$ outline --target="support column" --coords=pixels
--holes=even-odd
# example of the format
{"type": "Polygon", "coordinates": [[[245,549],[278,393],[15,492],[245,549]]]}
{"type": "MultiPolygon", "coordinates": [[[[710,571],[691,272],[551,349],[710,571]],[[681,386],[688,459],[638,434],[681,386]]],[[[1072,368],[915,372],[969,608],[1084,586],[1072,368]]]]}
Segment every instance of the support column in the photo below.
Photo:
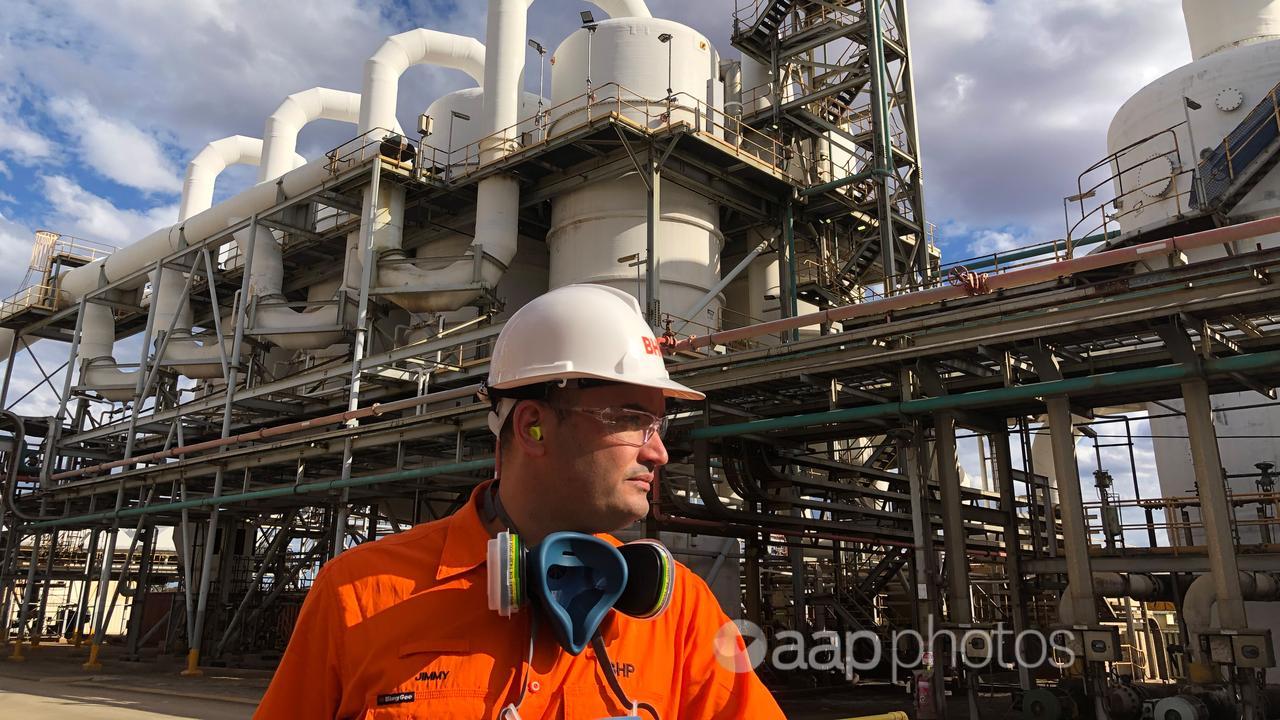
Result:
{"type": "Polygon", "coordinates": [[[45,571],[40,594],[40,598],[37,613],[38,622],[37,631],[32,638],[31,647],[35,648],[40,644],[43,634],[43,623],[46,616],[48,600],[52,585],[54,565],[59,535],[59,530],[55,528],[50,533],[49,551],[46,557],[45,571]]]}
{"type": "Polygon", "coordinates": [[[1069,402],[1065,396],[1046,398],[1048,419],[1059,498],[1057,504],[1063,517],[1064,535],[1064,546],[1070,602],[1075,617],[1063,619],[1072,624],[1097,625],[1098,619],[1094,596],[1088,537],[1080,485],[1080,477],[1075,455],[1075,440],[1072,428],[1072,416],[1069,402]]]}
{"type": "Polygon", "coordinates": [[[658,284],[658,260],[656,256],[656,238],[661,220],[661,164],[656,154],[658,149],[650,145],[649,156],[645,166],[648,176],[645,180],[647,188],[646,221],[645,294],[643,301],[646,317],[651,328],[660,333],[660,306],[658,284]]]}
{"type": "Polygon", "coordinates": [[[1185,415],[1204,527],[1206,550],[1215,586],[1220,627],[1224,629],[1245,629],[1247,622],[1237,560],[1231,529],[1232,512],[1228,501],[1207,383],[1203,378],[1184,382],[1181,386],[1185,405],[1185,415]]]}
{"type": "MultiPolygon", "coordinates": [[[[258,217],[255,213],[250,219],[246,247],[242,250],[244,258],[242,281],[239,293],[239,307],[233,308],[236,319],[231,356],[229,360],[220,438],[225,439],[230,436],[233,408],[240,369],[240,358],[250,297],[253,259],[255,245],[258,239],[258,217]]],[[[186,668],[181,674],[185,676],[198,676],[202,674],[198,666],[207,610],[208,595],[212,578],[211,570],[214,542],[216,538],[221,507],[216,505],[211,507],[203,550],[199,589],[196,605],[195,619],[191,626],[192,631],[188,638],[189,648],[186,668]]],[[[220,464],[214,477],[213,497],[220,497],[223,491],[224,471],[220,464]]],[[[219,452],[227,451],[224,446],[219,452]]]]}
{"type": "MultiPolygon", "coordinates": [[[[905,468],[910,496],[914,551],[913,563],[916,602],[915,611],[917,628],[922,629],[922,651],[937,657],[932,644],[934,629],[940,625],[940,600],[938,588],[934,584],[936,560],[933,544],[933,532],[928,509],[930,499],[927,482],[927,458],[923,431],[918,423],[913,423],[910,437],[899,442],[900,467],[905,468]]],[[[940,689],[945,687],[942,663],[935,662],[933,666],[932,686],[936,689],[933,695],[935,703],[931,716],[922,711],[921,716],[938,718],[947,716],[945,694],[940,689]]]]}
{"type": "Polygon", "coordinates": [[[129,619],[127,625],[127,641],[124,659],[135,661],[139,659],[139,645],[142,638],[146,599],[155,547],[155,538],[156,530],[154,525],[145,524],[140,532],[144,533],[141,543],[141,553],[138,572],[129,619]]]}
{"type": "MultiPolygon", "coordinates": [[[[18,615],[18,633],[12,654],[9,658],[10,661],[21,662],[26,659],[23,653],[23,641],[29,619],[29,611],[32,601],[41,535],[38,531],[32,537],[32,546],[25,586],[18,615]]],[[[43,515],[44,503],[42,500],[41,505],[41,515],[43,515]]],[[[14,533],[19,531],[15,521],[14,533]]],[[[7,628],[5,630],[7,636],[7,628]]]]}
{"type": "Polygon", "coordinates": [[[966,550],[966,538],[963,521],[963,505],[956,449],[956,427],[954,414],[943,412],[935,415],[935,462],[940,485],[943,514],[943,536],[949,587],[948,602],[948,615],[951,622],[958,624],[972,624],[972,609],[969,592],[969,571],[966,550]]]}
{"type": "Polygon", "coordinates": [[[94,564],[97,554],[100,534],[96,528],[91,528],[80,595],[78,599],[75,613],[75,627],[73,633],[73,643],[76,647],[80,647],[84,638],[85,617],[88,607],[89,592],[94,569],[94,564]]]}
{"type": "MultiPolygon", "coordinates": [[[[369,290],[371,286],[374,261],[375,227],[378,221],[377,201],[380,191],[382,161],[380,155],[372,164],[369,189],[369,196],[375,200],[369,207],[369,214],[361,220],[361,250],[362,266],[361,281],[358,296],[355,336],[352,345],[352,369],[349,383],[348,412],[355,411],[359,406],[363,360],[373,335],[369,331],[369,290]]],[[[341,492],[334,525],[333,543],[330,559],[335,558],[345,548],[350,488],[344,487],[341,492]]],[[[353,438],[349,434],[344,441],[340,479],[345,481],[351,477],[353,457],[353,438]]],[[[352,419],[346,422],[346,428],[359,427],[359,419],[352,419]]],[[[478,248],[475,254],[481,255],[478,248]]]]}
{"type": "MultiPolygon", "coordinates": [[[[1021,564],[1021,545],[1017,507],[1012,472],[1012,460],[1009,445],[1009,435],[1007,431],[993,433],[988,436],[991,440],[997,485],[1000,495],[1001,508],[1007,515],[1004,547],[1006,555],[1005,560],[1010,613],[1014,636],[1018,637],[1026,628],[1026,609],[1023,594],[1021,564]]],[[[1015,662],[1019,678],[1019,685],[1025,691],[1033,688],[1029,670],[1024,664],[1015,662]]]]}

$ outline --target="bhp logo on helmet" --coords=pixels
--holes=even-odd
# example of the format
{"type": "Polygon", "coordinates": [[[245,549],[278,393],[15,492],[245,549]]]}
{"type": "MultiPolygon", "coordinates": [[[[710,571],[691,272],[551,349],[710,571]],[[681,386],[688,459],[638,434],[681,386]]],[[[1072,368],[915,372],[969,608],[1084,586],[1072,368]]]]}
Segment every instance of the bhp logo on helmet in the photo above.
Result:
{"type": "Polygon", "coordinates": [[[656,338],[650,337],[642,337],[642,341],[645,353],[651,355],[661,355],[661,348],[656,338]]]}

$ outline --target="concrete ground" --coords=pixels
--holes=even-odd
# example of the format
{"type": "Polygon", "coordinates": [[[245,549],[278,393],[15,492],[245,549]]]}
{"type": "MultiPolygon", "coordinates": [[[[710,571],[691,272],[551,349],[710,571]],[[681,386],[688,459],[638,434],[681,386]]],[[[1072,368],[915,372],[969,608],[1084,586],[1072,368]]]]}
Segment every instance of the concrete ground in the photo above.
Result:
{"type": "MultiPolygon", "coordinates": [[[[87,649],[58,644],[28,650],[26,662],[9,662],[10,648],[0,643],[0,717],[33,720],[165,720],[169,719],[244,720],[250,718],[271,677],[269,671],[236,669],[205,668],[203,677],[189,678],[179,676],[182,658],[155,658],[142,662],[126,662],[119,659],[120,651],[109,646],[102,649],[102,670],[88,673],[80,667],[87,657],[87,649]]],[[[827,689],[783,691],[777,697],[790,720],[835,720],[897,710],[910,711],[910,700],[899,687],[869,683],[838,691],[827,689]]],[[[1009,696],[985,696],[981,703],[984,720],[1012,718],[1009,696]]],[[[952,702],[948,720],[967,718],[963,701],[952,702]]]]}
{"type": "Polygon", "coordinates": [[[133,663],[120,661],[117,652],[108,646],[101,655],[103,670],[88,673],[79,666],[86,660],[87,650],[67,645],[49,645],[26,651],[26,662],[13,662],[8,659],[12,648],[0,644],[0,717],[30,720],[75,720],[81,718],[97,720],[154,720],[197,718],[201,720],[246,720],[251,717],[257,702],[269,681],[270,674],[257,671],[206,669],[204,677],[181,678],[179,659],[133,663]]]}

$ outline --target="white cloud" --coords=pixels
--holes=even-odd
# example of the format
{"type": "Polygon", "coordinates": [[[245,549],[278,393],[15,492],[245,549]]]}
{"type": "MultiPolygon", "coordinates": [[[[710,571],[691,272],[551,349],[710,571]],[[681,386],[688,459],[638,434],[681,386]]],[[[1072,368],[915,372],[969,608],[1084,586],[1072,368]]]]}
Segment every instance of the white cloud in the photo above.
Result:
{"type": "MultiPolygon", "coordinates": [[[[927,214],[933,222],[960,221],[974,227],[1027,227],[1026,240],[1040,242],[1063,236],[1062,197],[1075,193],[1076,175],[1106,154],[1106,131],[1112,116],[1125,100],[1149,81],[1191,60],[1178,0],[1135,0],[1119,3],[1096,0],[992,0],[975,9],[958,0],[912,4],[911,26],[924,173],[927,178],[927,214]]],[[[986,245],[999,245],[1005,238],[985,237],[986,245]]]]}
{"type": "Polygon", "coordinates": [[[978,0],[932,0],[929,4],[926,12],[917,12],[911,15],[913,36],[922,35],[953,46],[971,45],[984,39],[989,35],[993,22],[993,10],[991,6],[978,0]]]}
{"type": "Polygon", "coordinates": [[[158,228],[175,223],[177,215],[177,204],[158,205],[142,211],[119,208],[107,199],[87,191],[74,180],[65,176],[57,175],[42,177],[42,189],[54,210],[46,221],[48,226],[62,233],[119,246],[128,245],[158,228]]]}
{"type": "MultiPolygon", "coordinates": [[[[29,127],[28,118],[23,117],[23,96],[18,87],[7,83],[0,83],[0,154],[7,154],[13,161],[23,165],[27,165],[50,157],[53,145],[49,139],[29,127]]],[[[5,58],[3,38],[0,38],[0,79],[9,75],[5,58]]],[[[7,165],[0,160],[0,175],[9,177],[10,173],[7,165]]]]}
{"type": "Polygon", "coordinates": [[[50,154],[50,142],[45,138],[14,119],[0,118],[0,150],[11,152],[16,160],[25,164],[46,157],[50,154]]]}
{"type": "Polygon", "coordinates": [[[8,179],[12,179],[12,173],[9,167],[4,161],[0,161],[0,175],[8,179]]]}
{"type": "Polygon", "coordinates": [[[48,107],[62,122],[63,127],[78,135],[81,155],[93,169],[105,177],[124,185],[146,191],[174,192],[182,187],[177,174],[157,140],[128,121],[106,116],[84,98],[79,96],[53,98],[48,107]]]}

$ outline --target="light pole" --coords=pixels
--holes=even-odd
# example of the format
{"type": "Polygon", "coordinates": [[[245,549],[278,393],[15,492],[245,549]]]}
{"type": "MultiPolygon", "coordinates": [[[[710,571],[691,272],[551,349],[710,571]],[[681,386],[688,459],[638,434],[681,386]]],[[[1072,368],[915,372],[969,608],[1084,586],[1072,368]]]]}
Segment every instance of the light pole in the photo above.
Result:
{"type": "Polygon", "coordinates": [[[538,95],[539,99],[535,127],[541,127],[542,122],[544,87],[544,79],[546,48],[535,39],[529,38],[527,41],[529,47],[533,49],[539,54],[540,58],[539,91],[538,95]]]}
{"type": "Polygon", "coordinates": [[[673,96],[672,81],[672,45],[670,41],[673,39],[673,35],[669,33],[663,33],[658,36],[658,40],[666,46],[668,51],[668,62],[667,85],[666,92],[669,104],[673,96]]]}
{"type": "Polygon", "coordinates": [[[1196,148],[1192,126],[1189,113],[1190,110],[1198,110],[1202,108],[1201,104],[1186,96],[1183,96],[1184,106],[1184,115],[1188,133],[1192,160],[1193,184],[1195,191],[1196,201],[1195,205],[1202,211],[1207,200],[1204,193],[1203,180],[1199,171],[1199,158],[1196,148]]]}
{"type": "Polygon", "coordinates": [[[640,267],[647,265],[647,256],[642,258],[640,253],[633,253],[633,254],[617,258],[618,264],[625,264],[629,267],[635,267],[637,274],[637,300],[643,299],[644,293],[642,289],[642,281],[640,267]]]}
{"type": "Polygon", "coordinates": [[[452,141],[454,120],[459,119],[465,121],[470,121],[471,117],[467,114],[461,113],[455,110],[451,110],[448,134],[448,163],[446,167],[446,180],[451,179],[451,175],[453,163],[452,155],[453,151],[452,141]]]}
{"type": "Polygon", "coordinates": [[[591,11],[580,11],[580,17],[584,27],[589,32],[588,41],[588,48],[586,90],[588,96],[592,95],[591,67],[592,69],[592,45],[594,34],[598,26],[591,11]]]}

